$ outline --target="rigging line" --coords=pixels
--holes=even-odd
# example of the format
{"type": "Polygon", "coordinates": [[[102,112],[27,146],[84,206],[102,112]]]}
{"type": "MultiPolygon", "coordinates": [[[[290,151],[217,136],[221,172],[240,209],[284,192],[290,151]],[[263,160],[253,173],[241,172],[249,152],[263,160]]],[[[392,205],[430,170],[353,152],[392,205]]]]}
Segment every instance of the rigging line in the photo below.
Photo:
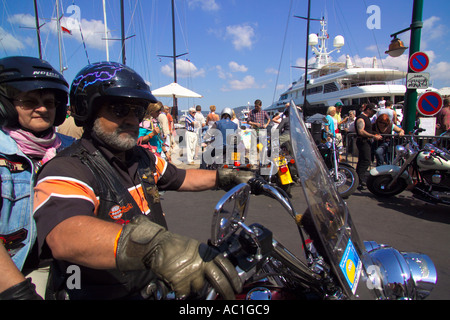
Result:
{"type": "MultiPolygon", "coordinates": [[[[175,5],[175,14],[177,18],[178,24],[180,26],[182,26],[182,23],[180,18],[180,14],[179,14],[177,5],[175,5]]],[[[184,30],[182,29],[184,28],[179,28],[181,32],[182,37],[184,42],[184,44],[187,50],[187,42],[184,30]]],[[[190,68],[188,68],[188,72],[190,72],[190,68]]],[[[179,55],[176,53],[175,51],[175,55],[179,55]]],[[[175,59],[178,60],[178,59],[179,58],[175,59]]],[[[190,76],[191,75],[187,76],[190,77],[190,76]]]]}
{"type": "Polygon", "coordinates": [[[141,38],[140,43],[142,46],[142,62],[143,70],[141,71],[144,78],[145,79],[149,79],[149,69],[150,71],[148,60],[149,55],[148,53],[149,49],[148,44],[150,41],[147,40],[145,36],[146,36],[145,27],[143,21],[144,21],[143,16],[143,11],[142,2],[139,2],[139,8],[137,16],[138,21],[137,25],[139,26],[141,32],[139,34],[140,40],[141,38]]]}
{"type": "MultiPolygon", "coordinates": [[[[180,28],[181,33],[183,38],[186,49],[188,50],[188,43],[186,35],[183,28],[180,28]]],[[[179,25],[181,26],[183,25],[181,21],[180,14],[178,12],[177,6],[175,6],[176,12],[177,13],[176,15],[178,19],[179,25]]],[[[186,8],[184,5],[184,15],[185,19],[184,24],[185,28],[187,28],[186,19],[186,8]]],[[[184,3],[186,3],[185,1],[184,3]]]]}
{"type": "Polygon", "coordinates": [[[81,22],[79,22],[79,28],[82,41],[84,49],[88,63],[89,65],[90,63],[90,61],[86,45],[83,34],[81,24],[81,22]]]}
{"type": "MultiPolygon", "coordinates": [[[[9,17],[8,10],[6,6],[6,4],[5,0],[2,1],[4,10],[3,9],[4,15],[6,12],[6,16],[9,17]]],[[[0,38],[0,43],[2,47],[6,57],[7,56],[8,56],[6,49],[3,43],[3,38],[0,38]]],[[[4,21],[5,20],[2,16],[2,21],[4,21]]],[[[11,30],[13,30],[12,25],[11,26],[11,30]]],[[[6,34],[6,29],[5,31],[5,36],[6,34]]],[[[7,20],[9,19],[5,19],[7,20]]]]}
{"type": "MultiPolygon", "coordinates": [[[[87,58],[88,64],[90,64],[90,61],[87,49],[86,42],[84,35],[82,31],[81,21],[80,20],[76,21],[78,22],[80,33],[80,35],[82,42],[80,45],[78,45],[76,49],[72,50],[72,54],[66,58],[67,60],[67,62],[71,60],[77,54],[79,49],[83,46],[84,48],[85,54],[87,58]]],[[[72,4],[75,5],[75,1],[73,1],[72,4]]],[[[94,8],[93,8],[94,10],[96,9],[94,8]]]]}
{"type": "Polygon", "coordinates": [[[293,3],[293,0],[290,1],[290,6],[287,20],[286,24],[285,31],[282,48],[279,64],[278,69],[276,80],[273,97],[272,101],[272,105],[274,102],[278,84],[281,67],[282,60],[284,52],[287,35],[289,23],[290,21],[293,3]]]}
{"type": "MultiPolygon", "coordinates": [[[[141,54],[142,64],[143,70],[142,71],[144,79],[150,82],[151,78],[150,72],[151,70],[150,64],[149,62],[151,46],[150,39],[147,39],[146,25],[144,22],[144,18],[142,2],[141,0],[139,3],[138,17],[139,15],[138,21],[138,25],[141,31],[140,36],[141,41],[140,42],[142,46],[141,54]]],[[[148,13],[146,14],[152,19],[151,15],[148,13]]],[[[154,5],[152,2],[152,9],[154,5]]],[[[150,12],[153,13],[153,10],[150,12]]]]}
{"type": "MultiPolygon", "coordinates": [[[[381,64],[384,70],[383,60],[381,56],[381,55],[377,41],[376,36],[373,28],[371,31],[371,32],[375,42],[376,48],[377,46],[378,57],[380,58],[381,64]]],[[[368,8],[367,4],[365,0],[363,0],[365,7],[367,13],[367,8],[368,8]]]]}
{"type": "MultiPolygon", "coordinates": [[[[183,40],[184,38],[185,45],[187,52],[188,72],[188,76],[187,83],[189,88],[194,88],[193,85],[193,78],[192,74],[193,68],[194,65],[191,63],[189,45],[188,36],[186,36],[190,33],[187,31],[183,32],[183,28],[182,27],[183,40]]],[[[184,12],[183,16],[184,18],[184,30],[188,30],[188,26],[187,19],[188,15],[187,14],[187,2],[183,0],[184,6],[183,5],[184,12]]],[[[191,98],[194,100],[195,102],[195,98],[191,98]]],[[[180,27],[181,25],[181,20],[180,22],[180,27]]]]}
{"type": "MultiPolygon", "coordinates": [[[[118,59],[119,60],[122,54],[122,51],[125,46],[126,46],[125,42],[127,40],[132,37],[127,37],[126,34],[129,34],[132,26],[134,26],[134,23],[133,23],[137,5],[137,1],[135,2],[134,9],[133,9],[130,1],[128,1],[128,7],[131,13],[130,20],[128,24],[126,32],[124,36],[126,40],[124,41],[121,46],[121,50],[118,59]]],[[[134,49],[132,53],[134,54],[135,57],[135,53],[134,49]]],[[[124,10],[125,12],[125,7],[124,10]]]]}
{"type": "MultiPolygon", "coordinates": [[[[42,52],[44,61],[45,60],[49,60],[48,56],[47,55],[47,46],[50,40],[51,31],[49,30],[45,39],[45,45],[43,42],[43,52],[42,52]]],[[[56,13],[56,6],[53,6],[53,10],[51,14],[51,18],[50,19],[46,19],[50,21],[50,23],[51,25],[54,19],[52,18],[56,13]]],[[[43,12],[44,12],[41,6],[40,11],[43,12]]],[[[38,2],[38,5],[40,5],[40,2],[38,2]]]]}
{"type": "MultiPolygon", "coordinates": [[[[65,59],[65,63],[66,67],[63,66],[63,70],[64,70],[68,68],[68,62],[66,50],[64,42],[64,37],[65,37],[64,33],[60,30],[59,31],[61,34],[61,44],[63,52],[63,63],[65,59]]],[[[61,8],[61,14],[60,21],[64,16],[64,7],[62,1],[60,2],[61,8]]],[[[60,25],[61,27],[61,24],[60,25]]]]}
{"type": "MultiPolygon", "coordinates": [[[[138,0],[135,0],[135,4],[133,9],[131,3],[131,2],[131,0],[128,1],[129,7],[129,9],[131,13],[130,20],[127,27],[126,34],[130,34],[132,32],[130,32],[133,26],[134,30],[133,28],[134,33],[136,33],[136,27],[134,21],[134,17],[135,15],[138,2],[138,0]]],[[[132,50],[133,57],[135,58],[136,56],[136,50],[132,50]]]]}
{"type": "MultiPolygon", "coordinates": [[[[18,41],[17,39],[21,38],[17,35],[16,29],[13,25],[13,22],[9,19],[11,16],[9,13],[10,11],[7,4],[5,0],[3,0],[3,6],[4,10],[3,12],[5,13],[8,21],[10,26],[10,33],[14,40],[18,41]]],[[[23,44],[24,43],[19,43],[21,44],[15,48],[20,49],[21,56],[25,54],[24,53],[23,49],[27,49],[26,48],[23,44]]],[[[8,56],[6,49],[6,48],[3,43],[4,42],[2,38],[0,38],[0,43],[2,43],[2,47],[5,52],[5,55],[8,56]]],[[[8,33],[5,29],[5,35],[9,34],[8,33]]],[[[3,22],[4,18],[2,18],[3,22]]]]}
{"type": "MultiPolygon", "coordinates": [[[[343,32],[345,32],[344,30],[347,30],[347,34],[349,34],[351,41],[350,40],[351,45],[347,46],[351,56],[355,57],[354,56],[352,48],[354,44],[358,43],[353,37],[353,35],[347,23],[347,20],[344,15],[340,6],[338,5],[337,7],[339,10],[340,15],[342,16],[342,19],[337,19],[343,30],[343,32]],[[345,28],[342,24],[342,20],[345,24],[345,28]]],[[[354,46],[356,47],[356,55],[360,56],[359,49],[358,51],[358,46],[354,46]]],[[[336,11],[335,9],[335,13],[336,15],[336,11]]]]}
{"type": "MultiPolygon", "coordinates": [[[[386,71],[384,67],[384,63],[382,57],[381,59],[381,54],[379,48],[376,37],[374,30],[373,28],[371,31],[371,32],[374,39],[378,54],[382,68],[384,74],[386,75],[386,71]]],[[[391,84],[390,81],[386,81],[386,83],[389,89],[391,84]]],[[[363,0],[364,4],[366,8],[366,13],[367,11],[367,4],[365,0],[363,0]]]]}

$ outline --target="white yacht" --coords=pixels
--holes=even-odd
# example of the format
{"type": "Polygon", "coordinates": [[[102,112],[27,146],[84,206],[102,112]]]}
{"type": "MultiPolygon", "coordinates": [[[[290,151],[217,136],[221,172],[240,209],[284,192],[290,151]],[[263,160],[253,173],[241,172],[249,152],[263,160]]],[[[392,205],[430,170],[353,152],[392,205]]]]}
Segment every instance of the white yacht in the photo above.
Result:
{"type": "Polygon", "coordinates": [[[372,102],[377,103],[383,98],[391,101],[395,104],[403,101],[406,90],[405,81],[407,73],[402,71],[378,67],[376,57],[371,67],[359,67],[354,64],[348,54],[345,62],[331,62],[330,54],[335,51],[339,51],[344,45],[344,39],[341,35],[336,36],[333,42],[335,49],[327,52],[326,43],[328,37],[326,21],[321,19],[321,34],[309,34],[308,44],[312,49],[315,55],[315,62],[308,66],[308,73],[304,74],[285,91],[281,94],[280,98],[265,110],[272,113],[283,110],[285,103],[293,100],[299,107],[304,105],[304,96],[305,76],[307,76],[307,105],[303,112],[307,116],[317,113],[325,114],[328,107],[340,102],[344,105],[342,114],[346,113],[351,109],[359,110],[359,106],[363,103],[372,102]]]}

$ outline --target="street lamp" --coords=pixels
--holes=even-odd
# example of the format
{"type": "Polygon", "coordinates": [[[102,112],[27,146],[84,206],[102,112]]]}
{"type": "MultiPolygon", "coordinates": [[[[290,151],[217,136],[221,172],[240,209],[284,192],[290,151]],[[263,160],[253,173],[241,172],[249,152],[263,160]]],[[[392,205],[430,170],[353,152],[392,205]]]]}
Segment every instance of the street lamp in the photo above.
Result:
{"type": "MultiPolygon", "coordinates": [[[[423,0],[414,0],[413,4],[412,21],[410,27],[395,33],[390,36],[394,38],[391,42],[389,49],[386,53],[393,57],[398,57],[408,48],[403,46],[403,44],[397,37],[397,35],[409,30],[411,31],[410,38],[409,58],[416,52],[420,51],[421,31],[423,24],[422,20],[423,4],[423,0]]],[[[416,117],[417,89],[407,89],[405,97],[405,102],[404,123],[402,124],[406,133],[413,131],[415,123],[416,117]]],[[[414,72],[408,65],[408,73],[414,72]]]]}
{"type": "Polygon", "coordinates": [[[388,51],[385,51],[385,53],[392,57],[397,57],[401,56],[408,47],[405,47],[402,41],[395,36],[395,37],[390,43],[388,51]]]}

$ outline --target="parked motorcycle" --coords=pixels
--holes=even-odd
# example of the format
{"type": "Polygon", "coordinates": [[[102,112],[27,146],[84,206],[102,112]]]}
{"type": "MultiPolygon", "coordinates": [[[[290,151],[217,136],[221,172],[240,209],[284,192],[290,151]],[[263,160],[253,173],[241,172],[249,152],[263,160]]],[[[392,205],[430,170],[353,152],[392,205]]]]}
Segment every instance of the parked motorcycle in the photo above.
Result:
{"type": "Polygon", "coordinates": [[[263,153],[261,158],[261,162],[256,172],[259,175],[269,182],[281,188],[290,196],[292,187],[297,183],[298,175],[295,163],[295,159],[292,155],[291,148],[288,147],[289,142],[282,143],[281,146],[279,139],[272,139],[274,140],[268,143],[269,147],[265,150],[261,149],[263,153]]]}
{"type": "Polygon", "coordinates": [[[367,182],[367,187],[375,196],[386,197],[394,196],[404,191],[407,187],[411,187],[414,195],[422,200],[436,204],[443,204],[450,205],[450,153],[446,149],[438,147],[432,144],[427,144],[421,149],[413,136],[424,130],[416,127],[407,144],[403,145],[397,145],[395,150],[396,156],[392,165],[384,165],[371,169],[367,182]]]}
{"type": "Polygon", "coordinates": [[[239,139],[230,139],[230,144],[226,146],[219,143],[215,143],[215,138],[214,135],[211,139],[203,140],[201,145],[203,150],[202,153],[202,161],[200,165],[200,169],[215,170],[219,168],[245,169],[250,167],[249,160],[245,156],[245,150],[244,146],[240,143],[239,139]]]}
{"type": "MultiPolygon", "coordinates": [[[[215,209],[212,221],[210,244],[225,255],[235,266],[244,285],[244,291],[235,298],[253,300],[274,299],[423,299],[429,294],[436,282],[436,270],[432,261],[425,254],[400,252],[392,247],[371,242],[362,242],[353,223],[347,206],[338,194],[326,168],[320,158],[320,154],[293,102],[291,102],[291,141],[299,180],[306,202],[294,203],[282,189],[259,178],[236,186],[222,197],[215,209]],[[251,198],[256,198],[250,194],[270,197],[279,202],[291,217],[299,232],[299,244],[304,250],[305,257],[299,258],[277,241],[270,230],[260,224],[245,225],[245,221],[251,198]]],[[[201,299],[214,299],[221,298],[210,288],[201,299]]],[[[173,297],[173,295],[160,296],[160,291],[154,297],[173,297]]]]}
{"type": "Polygon", "coordinates": [[[336,144],[335,138],[333,135],[329,135],[330,141],[318,145],[318,148],[327,167],[330,175],[339,193],[343,198],[347,198],[354,193],[359,185],[359,180],[358,175],[356,171],[350,164],[340,161],[340,154],[339,149],[336,144]]]}

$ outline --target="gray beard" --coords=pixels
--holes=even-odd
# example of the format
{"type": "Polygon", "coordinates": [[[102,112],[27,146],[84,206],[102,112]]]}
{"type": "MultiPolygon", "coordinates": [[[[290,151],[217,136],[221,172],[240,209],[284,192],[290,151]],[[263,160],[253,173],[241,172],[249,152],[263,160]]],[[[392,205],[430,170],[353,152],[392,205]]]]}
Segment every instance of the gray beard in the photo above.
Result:
{"type": "Polygon", "coordinates": [[[126,151],[132,149],[136,144],[138,136],[138,130],[135,135],[120,136],[120,134],[126,126],[122,126],[120,127],[112,133],[106,133],[102,127],[100,123],[99,119],[96,119],[93,126],[93,131],[97,136],[99,138],[106,144],[112,148],[119,151],[126,151]]]}

